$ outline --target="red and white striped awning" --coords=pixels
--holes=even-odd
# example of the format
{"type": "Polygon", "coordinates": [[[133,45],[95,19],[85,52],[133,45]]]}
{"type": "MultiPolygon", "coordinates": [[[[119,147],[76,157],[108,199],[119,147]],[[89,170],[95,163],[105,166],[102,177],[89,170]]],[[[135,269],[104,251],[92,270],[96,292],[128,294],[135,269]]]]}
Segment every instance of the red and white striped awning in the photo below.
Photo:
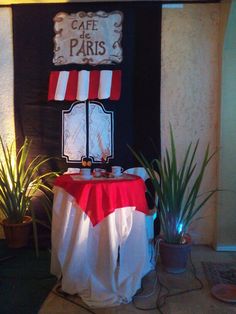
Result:
{"type": "Polygon", "coordinates": [[[114,71],[108,70],[100,70],[102,71],[94,70],[90,71],[84,70],[79,71],[75,70],[70,71],[51,71],[49,80],[48,101],[52,100],[63,101],[63,100],[72,101],[77,100],[81,101],[97,99],[102,99],[119,100],[120,96],[121,88],[121,70],[115,70],[114,71]]]}

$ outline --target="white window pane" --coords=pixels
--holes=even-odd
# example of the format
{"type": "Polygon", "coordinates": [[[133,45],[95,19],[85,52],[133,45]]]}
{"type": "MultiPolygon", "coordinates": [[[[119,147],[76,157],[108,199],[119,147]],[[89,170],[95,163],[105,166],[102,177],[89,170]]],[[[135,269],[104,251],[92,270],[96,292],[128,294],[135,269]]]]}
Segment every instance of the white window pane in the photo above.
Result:
{"type": "Polygon", "coordinates": [[[103,107],[102,104],[98,104],[93,102],[89,102],[89,156],[94,158],[92,159],[97,162],[101,162],[102,158],[113,157],[113,112],[106,112],[103,107]]]}
{"type": "Polygon", "coordinates": [[[67,157],[67,161],[81,161],[82,157],[86,157],[86,102],[82,103],[73,104],[69,110],[63,110],[62,115],[63,113],[63,126],[62,130],[63,134],[62,133],[63,141],[63,153],[62,151],[63,157],[67,157]]]}

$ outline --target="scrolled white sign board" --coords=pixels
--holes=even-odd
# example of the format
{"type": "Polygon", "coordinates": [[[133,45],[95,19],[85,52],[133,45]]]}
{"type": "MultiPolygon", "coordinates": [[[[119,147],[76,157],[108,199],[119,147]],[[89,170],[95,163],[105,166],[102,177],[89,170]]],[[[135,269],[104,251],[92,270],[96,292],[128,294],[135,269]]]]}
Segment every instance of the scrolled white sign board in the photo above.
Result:
{"type": "Polygon", "coordinates": [[[93,12],[86,12],[80,11],[80,12],[69,14],[62,12],[58,13],[54,18],[54,29],[56,34],[54,38],[54,54],[53,63],[56,65],[60,65],[73,63],[80,64],[92,64],[90,65],[120,63],[122,60],[122,49],[121,45],[123,13],[119,11],[115,11],[108,13],[103,11],[93,12]]]}

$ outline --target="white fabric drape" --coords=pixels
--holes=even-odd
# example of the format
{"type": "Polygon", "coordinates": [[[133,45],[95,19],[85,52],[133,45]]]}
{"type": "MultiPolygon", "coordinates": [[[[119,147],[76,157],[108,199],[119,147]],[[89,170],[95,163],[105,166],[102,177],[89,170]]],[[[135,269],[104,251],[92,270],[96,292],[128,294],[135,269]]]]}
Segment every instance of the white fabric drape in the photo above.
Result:
{"type": "Polygon", "coordinates": [[[62,290],[70,294],[74,294],[78,293],[85,303],[92,307],[105,307],[117,305],[130,302],[132,297],[141,286],[141,278],[150,271],[152,267],[148,253],[148,242],[145,224],[145,215],[139,211],[135,211],[135,207],[128,207],[117,209],[100,223],[93,227],[88,216],[82,211],[74,201],[74,198],[62,189],[57,186],[54,190],[53,218],[52,225],[52,249],[51,272],[59,278],[62,276],[62,290]]]}

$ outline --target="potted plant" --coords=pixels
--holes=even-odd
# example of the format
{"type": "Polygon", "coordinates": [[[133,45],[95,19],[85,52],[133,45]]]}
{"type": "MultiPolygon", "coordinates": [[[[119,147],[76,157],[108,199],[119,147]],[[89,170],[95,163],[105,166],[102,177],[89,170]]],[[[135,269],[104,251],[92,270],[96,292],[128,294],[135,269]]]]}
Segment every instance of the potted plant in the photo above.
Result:
{"type": "Polygon", "coordinates": [[[159,215],[161,230],[159,246],[159,251],[162,265],[166,271],[173,273],[179,273],[185,271],[188,257],[191,247],[191,237],[187,235],[188,227],[201,209],[217,190],[215,189],[199,195],[201,185],[208,165],[215,153],[210,154],[209,144],[204,153],[202,161],[200,163],[196,161],[196,154],[199,143],[199,139],[194,146],[191,142],[188,146],[184,155],[183,161],[180,165],[177,161],[176,148],[172,127],[170,125],[170,148],[166,150],[162,159],[157,158],[149,162],[142,153],[137,153],[131,149],[134,155],[143,167],[145,168],[149,175],[154,189],[158,197],[158,204],[155,205],[159,210],[159,215]],[[157,170],[159,178],[154,174],[157,170]]]}
{"type": "Polygon", "coordinates": [[[36,250],[37,255],[38,254],[37,233],[36,221],[32,201],[36,194],[40,191],[47,202],[49,193],[52,192],[50,187],[47,183],[47,180],[56,176],[56,172],[51,171],[47,171],[43,169],[50,158],[40,155],[36,156],[33,160],[29,160],[29,154],[31,145],[31,141],[26,138],[18,153],[15,153],[13,142],[10,146],[4,145],[2,138],[0,136],[0,147],[2,156],[0,160],[0,210],[4,217],[1,223],[3,227],[7,243],[9,247],[16,248],[22,247],[27,245],[30,231],[33,223],[33,227],[36,250]]]}

